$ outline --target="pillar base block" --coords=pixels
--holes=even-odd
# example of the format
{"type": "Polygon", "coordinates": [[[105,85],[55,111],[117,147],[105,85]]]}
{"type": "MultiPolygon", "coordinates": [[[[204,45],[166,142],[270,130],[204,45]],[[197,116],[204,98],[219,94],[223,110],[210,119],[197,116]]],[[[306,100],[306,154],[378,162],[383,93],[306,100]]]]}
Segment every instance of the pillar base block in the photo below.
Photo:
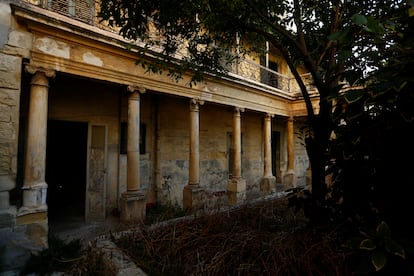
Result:
{"type": "Polygon", "coordinates": [[[260,186],[260,191],[261,195],[266,195],[277,192],[276,191],[276,177],[272,176],[267,176],[262,179],[260,186]]]}
{"type": "Polygon", "coordinates": [[[48,186],[45,182],[41,182],[43,183],[38,183],[33,185],[25,186],[23,188],[23,206],[28,207],[37,207],[41,206],[46,205],[47,190],[48,186]]]}
{"type": "Polygon", "coordinates": [[[242,178],[233,178],[228,180],[227,190],[228,192],[228,200],[229,204],[233,205],[239,203],[240,203],[246,200],[246,180],[242,178]]]}
{"type": "Polygon", "coordinates": [[[204,188],[200,187],[199,185],[189,184],[184,187],[183,192],[183,208],[188,211],[193,212],[204,208],[205,200],[205,193],[204,188]]]}
{"type": "Polygon", "coordinates": [[[282,182],[283,188],[284,190],[296,187],[296,180],[295,173],[293,170],[289,170],[283,174],[282,178],[282,182]]]}
{"type": "Polygon", "coordinates": [[[142,192],[138,191],[127,191],[121,195],[120,204],[121,209],[120,212],[120,221],[123,223],[132,223],[141,222],[145,219],[146,213],[146,200],[145,196],[142,192]]]}

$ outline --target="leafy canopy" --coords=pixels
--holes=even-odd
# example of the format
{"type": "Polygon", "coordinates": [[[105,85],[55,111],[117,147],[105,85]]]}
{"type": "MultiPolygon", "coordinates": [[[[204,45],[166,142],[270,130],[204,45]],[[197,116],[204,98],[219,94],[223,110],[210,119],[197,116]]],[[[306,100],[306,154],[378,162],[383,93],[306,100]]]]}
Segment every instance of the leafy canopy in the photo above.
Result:
{"type": "MultiPolygon", "coordinates": [[[[383,1],[335,1],[295,0],[287,1],[259,0],[193,0],[189,1],[171,0],[145,0],[141,1],[123,0],[102,0],[99,16],[111,26],[119,26],[121,35],[134,42],[139,41],[145,45],[141,53],[147,52],[157,46],[157,61],[171,62],[175,56],[181,58],[174,60],[178,66],[174,70],[179,73],[189,70],[213,72],[225,72],[227,62],[231,62],[237,46],[241,55],[253,50],[261,54],[264,50],[264,41],[270,41],[292,64],[292,69],[303,63],[308,71],[314,74],[315,82],[337,80],[343,72],[349,81],[353,82],[361,77],[367,66],[373,67],[381,56],[381,48],[386,47],[379,37],[369,37],[363,30],[378,32],[385,28],[393,28],[393,22],[387,16],[391,10],[404,5],[404,1],[387,0],[383,1]],[[242,38],[238,46],[236,37],[242,38]]],[[[153,69],[162,67],[159,62],[153,69]]]]}

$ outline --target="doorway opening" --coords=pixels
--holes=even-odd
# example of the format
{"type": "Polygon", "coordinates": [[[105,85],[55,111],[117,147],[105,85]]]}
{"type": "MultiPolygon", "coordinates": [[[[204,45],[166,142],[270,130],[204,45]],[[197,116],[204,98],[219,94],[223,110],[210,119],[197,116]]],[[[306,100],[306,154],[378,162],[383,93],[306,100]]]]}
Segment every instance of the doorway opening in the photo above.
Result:
{"type": "Polygon", "coordinates": [[[50,223],[71,219],[84,220],[85,214],[86,169],[87,167],[87,143],[88,123],[67,121],[49,120],[47,127],[46,173],[46,182],[48,186],[47,200],[49,221],[50,223]]]}

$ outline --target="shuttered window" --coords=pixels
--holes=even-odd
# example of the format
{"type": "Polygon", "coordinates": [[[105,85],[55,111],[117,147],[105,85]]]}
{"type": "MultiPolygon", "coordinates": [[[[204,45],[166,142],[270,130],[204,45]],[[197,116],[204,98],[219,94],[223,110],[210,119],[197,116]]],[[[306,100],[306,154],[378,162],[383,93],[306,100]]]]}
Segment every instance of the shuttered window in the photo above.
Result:
{"type": "Polygon", "coordinates": [[[57,12],[66,16],[68,16],[81,21],[91,24],[93,23],[94,11],[94,0],[48,0],[47,4],[47,8],[52,11],[57,12]]]}

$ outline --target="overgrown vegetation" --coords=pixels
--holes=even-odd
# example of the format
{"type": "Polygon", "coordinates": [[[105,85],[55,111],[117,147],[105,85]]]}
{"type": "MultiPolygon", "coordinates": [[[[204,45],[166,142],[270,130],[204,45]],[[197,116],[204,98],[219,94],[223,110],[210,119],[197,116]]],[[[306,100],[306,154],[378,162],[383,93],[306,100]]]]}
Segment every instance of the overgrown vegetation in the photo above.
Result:
{"type": "Polygon", "coordinates": [[[158,227],[142,227],[126,234],[120,238],[113,237],[113,241],[129,255],[140,268],[150,275],[390,275],[394,273],[398,275],[414,275],[414,267],[411,261],[414,253],[412,243],[401,239],[383,222],[375,228],[361,228],[349,221],[311,227],[302,209],[295,210],[289,207],[289,197],[256,203],[251,203],[233,210],[188,219],[174,220],[167,224],[163,223],[158,227]]]}
{"type": "MultiPolygon", "coordinates": [[[[22,276],[34,273],[36,275],[49,275],[54,272],[66,273],[64,275],[112,275],[116,272],[108,270],[108,265],[103,266],[103,261],[100,254],[92,247],[85,246],[80,239],[77,239],[67,242],[50,233],[48,238],[49,248],[44,250],[37,254],[33,254],[21,272],[22,276]]],[[[147,226],[171,219],[181,217],[186,215],[185,211],[177,205],[166,205],[156,204],[147,209],[146,218],[143,224],[147,226]]]]}
{"type": "Polygon", "coordinates": [[[184,216],[188,214],[185,210],[178,205],[173,205],[153,204],[155,205],[148,206],[146,210],[146,215],[144,223],[145,225],[149,225],[175,218],[184,216]]]}
{"type": "Polygon", "coordinates": [[[183,220],[176,220],[169,224],[156,228],[140,228],[113,241],[132,257],[138,266],[142,268],[149,275],[351,275],[346,263],[348,253],[341,246],[341,232],[334,229],[324,228],[310,230],[307,226],[307,221],[301,212],[296,213],[291,209],[287,207],[287,199],[281,199],[264,202],[248,204],[240,208],[229,211],[183,220]]]}
{"type": "MultiPolygon", "coordinates": [[[[315,227],[310,225],[301,208],[296,210],[289,206],[289,197],[246,204],[235,209],[192,217],[180,217],[184,214],[182,209],[172,206],[155,206],[147,211],[149,219],[145,223],[126,232],[120,237],[116,235],[109,235],[118,246],[142,269],[149,275],[325,275],[414,275],[414,265],[411,261],[414,254],[414,247],[411,241],[402,239],[394,234],[385,222],[374,228],[358,228],[351,221],[315,227]]],[[[101,253],[95,249],[93,241],[86,250],[82,250],[79,239],[68,243],[51,236],[49,242],[49,248],[37,256],[33,256],[22,274],[49,275],[53,272],[59,271],[67,275],[115,275],[115,270],[111,269],[111,265],[104,262],[101,253]]]]}

